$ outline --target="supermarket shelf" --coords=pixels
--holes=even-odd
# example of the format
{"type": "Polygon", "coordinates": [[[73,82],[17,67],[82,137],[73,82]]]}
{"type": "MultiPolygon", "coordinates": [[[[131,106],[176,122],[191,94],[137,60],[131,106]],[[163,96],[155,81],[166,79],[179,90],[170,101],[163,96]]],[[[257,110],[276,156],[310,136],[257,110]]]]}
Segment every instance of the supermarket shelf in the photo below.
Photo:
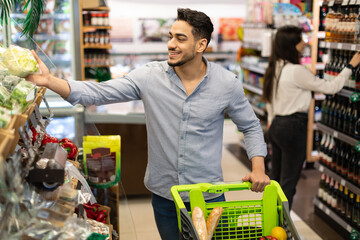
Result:
{"type": "Polygon", "coordinates": [[[248,48],[257,50],[261,51],[262,49],[262,47],[260,43],[247,42],[243,42],[242,46],[245,48],[248,48]]]}
{"type": "Polygon", "coordinates": [[[355,146],[358,144],[360,144],[360,141],[345,134],[329,127],[321,123],[317,123],[317,128],[321,131],[325,133],[327,133],[340,140],[349,144],[353,146],[355,146]]]}
{"type": "Polygon", "coordinates": [[[336,94],[349,98],[354,94],[360,94],[353,91],[344,89],[341,89],[343,90],[339,90],[341,91],[336,94]]]}
{"type": "Polygon", "coordinates": [[[360,49],[360,44],[344,43],[332,42],[328,42],[323,41],[319,42],[319,47],[322,48],[335,49],[344,50],[359,51],[360,49]]]}
{"type": "Polygon", "coordinates": [[[343,177],[327,167],[328,166],[325,166],[319,162],[315,162],[314,167],[316,169],[320,172],[325,174],[333,178],[337,181],[342,185],[346,187],[351,191],[356,194],[359,194],[360,196],[360,188],[354,184],[343,178],[343,177]]]}
{"type": "Polygon", "coordinates": [[[101,7],[88,8],[84,8],[81,10],[86,11],[110,11],[110,8],[109,8],[105,6],[99,6],[101,7]]]}
{"type": "Polygon", "coordinates": [[[84,44],[83,47],[85,49],[112,49],[112,45],[110,44],[102,45],[98,45],[92,44],[94,45],[84,44]]]}
{"type": "MultiPolygon", "coordinates": [[[[144,53],[134,53],[128,52],[130,53],[110,53],[110,54],[113,59],[119,57],[137,57],[137,59],[141,58],[146,59],[155,59],[159,61],[168,59],[168,52],[164,52],[144,53]]],[[[237,53],[233,52],[205,52],[204,55],[208,60],[215,59],[235,59],[237,53]]]]}
{"type": "Polygon", "coordinates": [[[99,67],[97,68],[104,67],[102,68],[106,67],[110,67],[114,65],[112,64],[108,64],[110,65],[84,65],[84,67],[88,68],[92,68],[99,67]]]}
{"type": "Polygon", "coordinates": [[[97,30],[101,29],[99,30],[111,30],[112,28],[112,26],[84,26],[83,29],[84,32],[88,32],[97,30]]]}
{"type": "Polygon", "coordinates": [[[244,63],[241,63],[241,67],[244,69],[250,70],[250,71],[261,74],[265,74],[266,69],[257,65],[246,63],[242,62],[244,63]]]}
{"type": "Polygon", "coordinates": [[[241,83],[243,84],[243,88],[248,90],[259,95],[262,95],[263,92],[261,88],[254,86],[250,84],[245,83],[241,83]]]}
{"type": "Polygon", "coordinates": [[[264,23],[243,23],[242,26],[244,28],[265,28],[268,26],[264,23]]]}
{"type": "Polygon", "coordinates": [[[70,37],[70,33],[63,33],[61,34],[36,34],[33,36],[34,40],[40,41],[51,40],[61,40],[68,41],[68,40],[70,37]]]}
{"type": "Polygon", "coordinates": [[[320,210],[330,217],[333,220],[344,229],[350,233],[353,229],[356,230],[358,229],[355,229],[343,219],[337,215],[334,211],[324,204],[317,198],[314,198],[313,202],[315,206],[319,208],[319,210],[320,210]]]}
{"type": "MultiPolygon", "coordinates": [[[[45,14],[41,15],[41,19],[46,19],[50,18],[57,19],[70,19],[70,14],[68,13],[54,13],[50,14],[45,14]]],[[[25,19],[27,15],[28,14],[20,13],[13,13],[9,15],[11,16],[9,17],[16,18],[20,18],[25,19]]]]}

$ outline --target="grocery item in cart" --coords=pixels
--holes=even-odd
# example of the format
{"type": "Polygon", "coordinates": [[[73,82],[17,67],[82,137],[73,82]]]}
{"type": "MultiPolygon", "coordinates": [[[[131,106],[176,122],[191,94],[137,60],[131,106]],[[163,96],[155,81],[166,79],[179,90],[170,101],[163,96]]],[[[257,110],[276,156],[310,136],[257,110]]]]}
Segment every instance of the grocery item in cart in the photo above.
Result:
{"type": "Polygon", "coordinates": [[[282,226],[286,231],[288,239],[293,239],[298,240],[300,238],[296,230],[290,217],[288,203],[286,198],[279,184],[272,180],[270,185],[266,186],[261,199],[253,200],[230,201],[218,202],[205,202],[203,195],[204,192],[211,194],[218,194],[233,191],[251,190],[251,182],[219,183],[214,184],[208,183],[203,183],[188,185],[180,185],[171,187],[171,193],[175,203],[178,217],[178,223],[181,239],[191,239],[198,240],[200,239],[191,220],[192,211],[187,210],[180,194],[189,194],[190,202],[190,206],[199,206],[204,213],[205,217],[211,213],[212,209],[219,207],[223,207],[223,212],[216,228],[212,239],[216,240],[229,239],[240,239],[257,240],[264,236],[270,236],[273,228],[277,226],[282,226]]]}

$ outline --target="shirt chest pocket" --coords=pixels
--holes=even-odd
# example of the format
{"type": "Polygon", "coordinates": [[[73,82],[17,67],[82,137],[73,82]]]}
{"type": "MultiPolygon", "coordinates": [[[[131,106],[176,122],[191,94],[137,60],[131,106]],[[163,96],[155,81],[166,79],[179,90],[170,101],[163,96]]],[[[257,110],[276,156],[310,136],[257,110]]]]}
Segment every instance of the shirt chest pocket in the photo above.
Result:
{"type": "Polygon", "coordinates": [[[223,116],[223,110],[221,107],[221,100],[218,96],[210,95],[206,95],[202,94],[201,98],[196,99],[196,101],[192,101],[190,107],[190,121],[192,121],[195,125],[208,126],[212,123],[216,121],[223,116]]]}

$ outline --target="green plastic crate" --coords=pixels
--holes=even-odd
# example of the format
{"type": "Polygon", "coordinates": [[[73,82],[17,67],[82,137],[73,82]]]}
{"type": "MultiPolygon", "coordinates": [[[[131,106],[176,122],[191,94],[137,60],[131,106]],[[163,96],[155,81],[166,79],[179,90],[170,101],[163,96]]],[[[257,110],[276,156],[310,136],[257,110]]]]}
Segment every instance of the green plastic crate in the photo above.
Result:
{"type": "Polygon", "coordinates": [[[171,193],[176,206],[181,239],[192,239],[197,240],[199,239],[191,219],[191,211],[188,212],[180,196],[179,192],[189,192],[190,203],[191,209],[196,206],[200,207],[203,211],[206,219],[214,207],[223,207],[223,213],[220,219],[212,239],[216,240],[229,239],[254,239],[258,240],[260,237],[270,235],[273,227],[278,226],[284,227],[288,234],[288,239],[293,239],[298,240],[300,238],[296,230],[290,217],[288,203],[287,199],[280,186],[276,181],[271,181],[271,184],[265,187],[262,199],[256,200],[227,201],[223,202],[206,203],[203,196],[203,192],[218,194],[230,191],[248,190],[251,189],[251,182],[221,183],[212,184],[208,183],[203,183],[188,185],[179,185],[171,187],[171,193]]]}

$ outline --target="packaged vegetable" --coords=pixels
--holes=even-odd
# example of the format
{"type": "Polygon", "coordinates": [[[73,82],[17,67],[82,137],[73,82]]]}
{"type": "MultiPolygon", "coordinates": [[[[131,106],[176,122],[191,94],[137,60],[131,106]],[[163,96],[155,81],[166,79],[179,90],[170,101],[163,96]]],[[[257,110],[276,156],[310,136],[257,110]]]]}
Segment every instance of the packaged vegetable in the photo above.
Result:
{"type": "Polygon", "coordinates": [[[120,180],[120,148],[120,135],[112,135],[108,136],[83,136],[83,152],[84,168],[84,172],[87,177],[87,180],[90,186],[98,188],[108,188],[117,184],[120,180]]]}
{"type": "Polygon", "coordinates": [[[10,93],[4,86],[0,85],[0,102],[1,106],[5,106],[5,105],[8,101],[10,97],[10,93]]]}
{"type": "Polygon", "coordinates": [[[38,65],[36,60],[30,50],[13,45],[11,45],[7,50],[3,52],[2,57],[3,61],[5,65],[8,69],[10,73],[10,74],[15,75],[19,77],[25,77],[32,73],[36,73],[38,69],[38,65]]]}
{"type": "Polygon", "coordinates": [[[11,120],[11,114],[9,110],[5,108],[1,107],[0,108],[0,128],[6,128],[9,123],[11,120]]]}
{"type": "Polygon", "coordinates": [[[9,101],[7,103],[7,108],[10,109],[17,110],[21,112],[34,100],[36,92],[36,87],[33,83],[26,81],[20,81],[14,88],[12,92],[11,93],[9,101]]]}
{"type": "Polygon", "coordinates": [[[2,80],[1,82],[3,86],[7,88],[10,91],[12,91],[17,84],[21,81],[25,80],[26,79],[22,78],[12,75],[8,76],[5,76],[2,80]]]}

